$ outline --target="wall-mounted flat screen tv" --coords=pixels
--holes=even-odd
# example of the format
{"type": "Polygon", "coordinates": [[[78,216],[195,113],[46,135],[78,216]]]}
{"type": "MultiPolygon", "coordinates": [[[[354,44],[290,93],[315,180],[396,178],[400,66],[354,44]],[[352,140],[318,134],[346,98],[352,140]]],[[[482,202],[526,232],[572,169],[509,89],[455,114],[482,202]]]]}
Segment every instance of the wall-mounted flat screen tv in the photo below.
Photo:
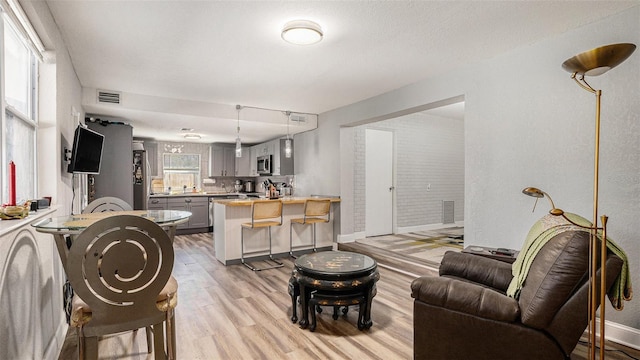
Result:
{"type": "Polygon", "coordinates": [[[68,167],[68,173],[75,173],[99,174],[103,149],[104,139],[104,135],[101,134],[79,125],[75,130],[73,146],[72,150],[71,161],[68,167]]]}

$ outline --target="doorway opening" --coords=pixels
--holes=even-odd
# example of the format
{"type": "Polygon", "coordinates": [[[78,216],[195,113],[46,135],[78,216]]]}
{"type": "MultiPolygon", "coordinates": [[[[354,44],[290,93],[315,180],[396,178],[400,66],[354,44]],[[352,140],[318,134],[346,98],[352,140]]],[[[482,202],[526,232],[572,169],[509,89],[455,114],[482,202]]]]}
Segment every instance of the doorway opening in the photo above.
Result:
{"type": "Polygon", "coordinates": [[[446,251],[461,251],[464,243],[464,98],[460,101],[432,109],[419,111],[353,127],[354,145],[354,196],[353,200],[355,241],[431,263],[438,263],[446,251]],[[378,175],[381,167],[391,171],[391,185],[383,175],[378,175]],[[391,195],[391,213],[387,211],[386,195],[391,195]],[[387,164],[384,153],[391,154],[391,167],[387,164]],[[380,230],[384,218],[392,225],[380,230]],[[386,137],[373,136],[387,133],[386,137]],[[372,194],[367,190],[376,188],[372,194]],[[391,148],[386,144],[391,141],[391,148]]]}

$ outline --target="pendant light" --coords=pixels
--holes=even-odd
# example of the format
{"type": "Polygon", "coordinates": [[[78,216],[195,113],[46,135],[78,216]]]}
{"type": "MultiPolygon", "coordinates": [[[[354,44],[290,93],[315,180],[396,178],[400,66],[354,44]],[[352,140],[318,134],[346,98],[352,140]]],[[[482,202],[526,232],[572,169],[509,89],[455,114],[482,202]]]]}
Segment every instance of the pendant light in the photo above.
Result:
{"type": "Polygon", "coordinates": [[[240,105],[236,105],[237,115],[237,137],[235,143],[235,157],[237,158],[241,158],[242,156],[242,146],[240,137],[239,132],[240,134],[240,129],[239,120],[241,107],[240,105]]]}
{"type": "Polygon", "coordinates": [[[285,141],[285,157],[287,158],[291,158],[292,152],[292,142],[290,138],[289,127],[291,113],[290,111],[286,111],[287,119],[287,137],[285,141]]]}

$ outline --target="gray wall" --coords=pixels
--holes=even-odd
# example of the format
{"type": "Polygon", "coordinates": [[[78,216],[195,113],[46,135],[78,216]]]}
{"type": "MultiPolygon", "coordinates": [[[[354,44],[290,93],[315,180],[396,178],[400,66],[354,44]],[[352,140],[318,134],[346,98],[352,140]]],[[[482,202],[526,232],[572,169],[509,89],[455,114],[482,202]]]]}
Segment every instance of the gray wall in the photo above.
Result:
{"type": "Polygon", "coordinates": [[[132,141],[132,134],[133,130],[131,126],[127,124],[111,123],[105,126],[98,123],[90,123],[87,124],[88,128],[104,135],[103,151],[99,174],[95,175],[95,199],[106,197],[115,197],[123,200],[133,208],[134,204],[133,199],[133,177],[132,166],[133,162],[132,141]]]}
{"type": "MultiPolygon", "coordinates": [[[[553,195],[556,206],[591,218],[592,208],[594,129],[594,97],[576,85],[561,67],[562,62],[578,53],[603,45],[621,42],[640,44],[640,6],[620,14],[533,44],[526,44],[500,56],[431,78],[361,102],[321,114],[317,130],[297,135],[295,144],[298,193],[322,191],[342,195],[340,239],[347,239],[355,230],[353,215],[353,176],[345,170],[353,166],[353,143],[351,130],[341,128],[346,125],[395,117],[446,99],[465,96],[465,240],[467,244],[521,248],[529,227],[549,209],[542,203],[531,213],[533,200],[521,194],[522,187],[537,186],[553,195]]],[[[603,89],[600,194],[600,213],[610,215],[609,233],[628,254],[633,281],[640,284],[640,243],[636,240],[640,231],[640,133],[640,52],[636,51],[626,62],[604,75],[591,80],[593,87],[603,89]]],[[[640,302],[626,303],[624,312],[615,312],[608,306],[607,319],[638,329],[640,325],[640,302]]]]}

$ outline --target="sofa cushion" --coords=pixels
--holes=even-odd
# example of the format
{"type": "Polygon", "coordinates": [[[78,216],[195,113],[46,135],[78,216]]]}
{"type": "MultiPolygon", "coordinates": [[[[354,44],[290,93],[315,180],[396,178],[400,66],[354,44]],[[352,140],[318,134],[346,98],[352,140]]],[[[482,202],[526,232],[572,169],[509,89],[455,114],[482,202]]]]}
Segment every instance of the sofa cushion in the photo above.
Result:
{"type": "Polygon", "coordinates": [[[540,251],[534,259],[521,291],[519,300],[522,324],[539,329],[545,329],[550,323],[558,311],[588,278],[588,265],[589,233],[584,231],[569,231],[554,236],[540,251]]]}
{"type": "Polygon", "coordinates": [[[519,309],[517,301],[499,292],[480,285],[462,281],[456,279],[443,277],[421,277],[413,281],[411,285],[413,298],[428,304],[493,320],[507,322],[512,322],[517,321],[519,314],[519,309]]]}

